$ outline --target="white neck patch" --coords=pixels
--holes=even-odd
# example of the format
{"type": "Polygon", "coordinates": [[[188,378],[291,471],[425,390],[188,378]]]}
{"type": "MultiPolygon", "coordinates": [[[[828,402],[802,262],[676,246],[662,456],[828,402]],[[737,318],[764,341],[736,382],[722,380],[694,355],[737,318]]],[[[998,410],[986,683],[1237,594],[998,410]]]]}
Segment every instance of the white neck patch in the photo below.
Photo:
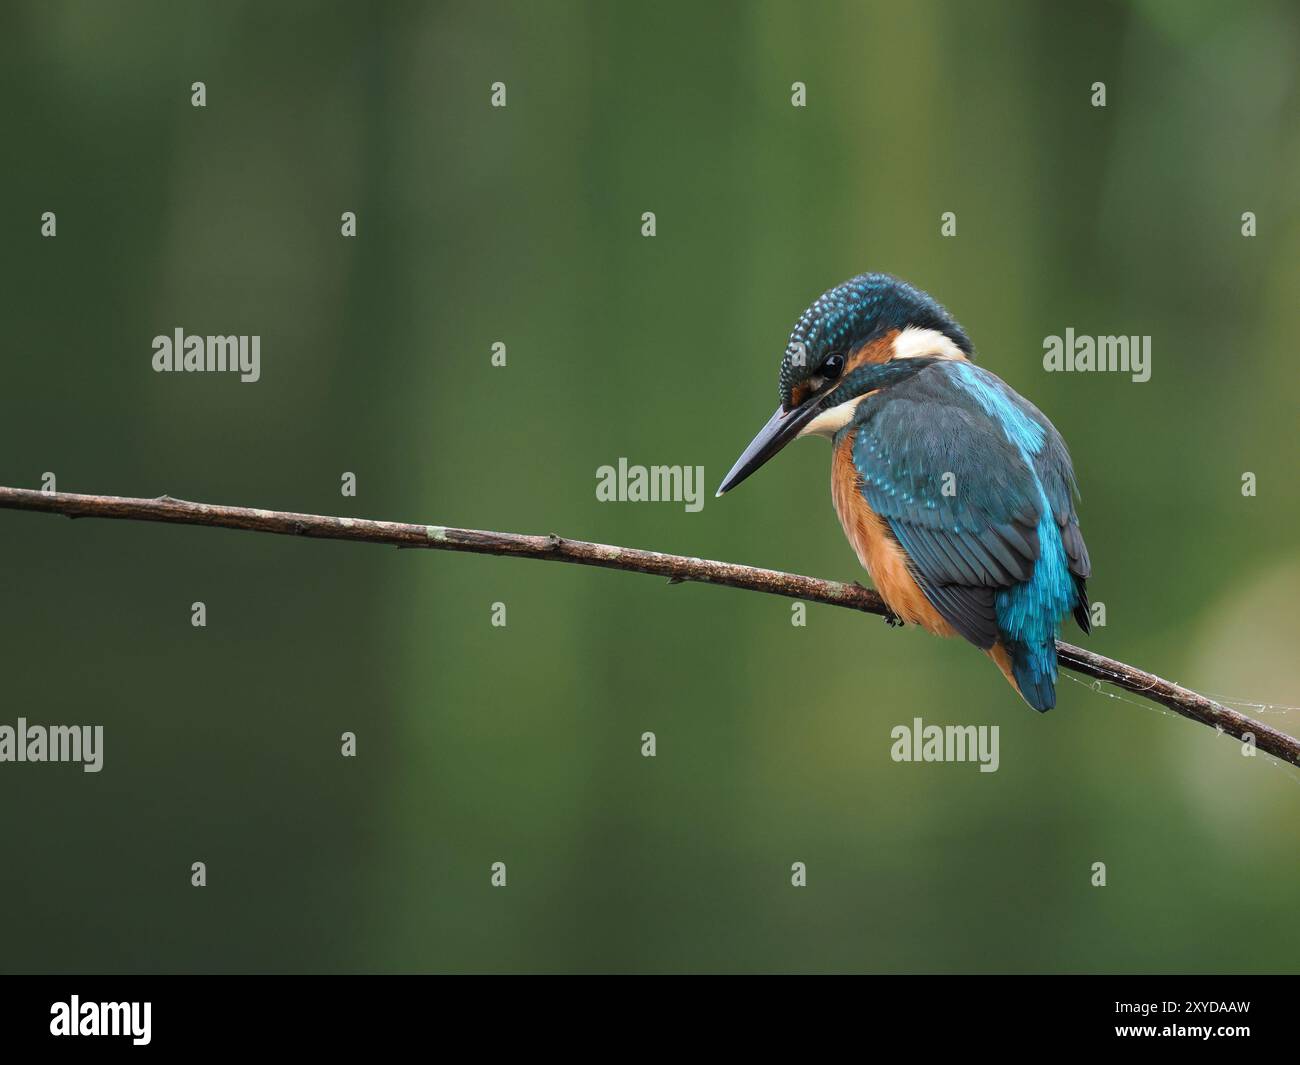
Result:
{"type": "Polygon", "coordinates": [[[967,356],[949,337],[936,330],[909,326],[896,335],[893,341],[893,351],[892,358],[910,358],[928,356],[953,360],[966,360],[967,356]]]}

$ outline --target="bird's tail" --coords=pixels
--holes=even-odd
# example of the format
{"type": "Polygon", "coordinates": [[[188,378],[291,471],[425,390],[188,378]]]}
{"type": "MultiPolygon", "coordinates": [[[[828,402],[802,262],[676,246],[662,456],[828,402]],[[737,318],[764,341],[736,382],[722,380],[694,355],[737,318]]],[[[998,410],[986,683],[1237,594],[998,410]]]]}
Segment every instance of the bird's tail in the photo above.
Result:
{"type": "Polygon", "coordinates": [[[1057,661],[1054,641],[1036,647],[1016,640],[996,643],[988,652],[1006,678],[1029,705],[1039,712],[1045,712],[1055,706],[1056,698],[1057,661]]]}

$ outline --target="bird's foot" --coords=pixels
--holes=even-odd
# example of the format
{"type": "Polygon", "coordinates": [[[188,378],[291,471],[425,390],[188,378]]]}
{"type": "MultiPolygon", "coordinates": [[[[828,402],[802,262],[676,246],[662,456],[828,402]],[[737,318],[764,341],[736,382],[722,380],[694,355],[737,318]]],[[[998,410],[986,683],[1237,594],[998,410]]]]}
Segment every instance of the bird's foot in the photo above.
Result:
{"type": "MultiPolygon", "coordinates": [[[[885,623],[892,628],[903,627],[905,623],[901,618],[886,607],[882,617],[885,623]]],[[[854,579],[851,584],[858,589],[866,592],[873,591],[854,579]]]]}

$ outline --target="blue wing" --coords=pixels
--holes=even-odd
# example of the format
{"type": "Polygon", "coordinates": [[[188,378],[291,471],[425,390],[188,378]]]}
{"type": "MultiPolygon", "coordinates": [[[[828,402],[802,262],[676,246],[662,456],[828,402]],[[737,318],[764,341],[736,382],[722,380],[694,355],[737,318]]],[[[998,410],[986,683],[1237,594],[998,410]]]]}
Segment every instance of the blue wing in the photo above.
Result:
{"type": "Polygon", "coordinates": [[[926,597],[959,634],[985,650],[1000,641],[1008,648],[1023,695],[1041,710],[1053,704],[1056,669],[1054,643],[1061,616],[1072,609],[1085,630],[1087,618],[1084,582],[1091,569],[1074,505],[1075,482],[1067,450],[1048,419],[992,374],[963,361],[934,363],[907,380],[861,402],[856,415],[853,458],[867,503],[883,518],[912,565],[913,574],[926,597]]]}

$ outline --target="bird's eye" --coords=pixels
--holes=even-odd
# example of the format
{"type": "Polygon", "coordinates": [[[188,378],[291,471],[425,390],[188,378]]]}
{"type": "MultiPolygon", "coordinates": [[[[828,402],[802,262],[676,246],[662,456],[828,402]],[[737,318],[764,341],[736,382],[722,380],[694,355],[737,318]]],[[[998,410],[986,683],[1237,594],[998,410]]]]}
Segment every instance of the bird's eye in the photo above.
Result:
{"type": "Polygon", "coordinates": [[[818,370],[818,375],[824,380],[829,382],[838,379],[843,370],[845,361],[842,354],[832,354],[824,360],[818,370]]]}

